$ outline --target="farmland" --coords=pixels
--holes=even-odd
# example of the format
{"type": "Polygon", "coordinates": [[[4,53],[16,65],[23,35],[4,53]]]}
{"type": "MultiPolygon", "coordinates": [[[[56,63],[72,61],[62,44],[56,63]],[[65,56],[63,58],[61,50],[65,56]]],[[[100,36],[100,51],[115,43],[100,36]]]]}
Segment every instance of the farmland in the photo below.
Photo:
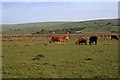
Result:
{"type": "Polygon", "coordinates": [[[105,20],[97,20],[78,22],[47,22],[35,23],[15,24],[2,24],[2,38],[0,38],[2,42],[2,77],[5,78],[117,78],[118,76],[118,40],[110,40],[110,34],[114,34],[118,36],[119,31],[118,30],[118,20],[116,19],[107,19],[105,20]],[[70,39],[68,42],[64,41],[59,44],[57,43],[49,44],[49,42],[50,38],[54,35],[65,35],[63,34],[56,34],[50,33],[48,32],[52,30],[53,31],[69,31],[70,33],[70,39]],[[97,35],[98,37],[98,44],[96,45],[89,45],[87,42],[87,45],[75,45],[75,43],[80,36],[84,36],[88,38],[92,35],[97,35]],[[75,35],[75,31],[80,31],[83,33],[76,34],[75,35]],[[39,32],[36,34],[30,34],[34,32],[34,33],[39,32]]]}
{"type": "Polygon", "coordinates": [[[4,39],[2,42],[2,74],[3,78],[49,78],[117,78],[118,76],[118,42],[117,40],[103,39],[99,39],[97,45],[76,45],[74,44],[77,39],[77,37],[75,36],[79,36],[81,35],[69,35],[73,37],[67,42],[69,43],[65,42],[65,41],[59,44],[55,43],[54,45],[54,43],[50,45],[49,42],[50,38],[52,35],[45,34],[42,36],[47,36],[46,38],[42,37],[33,39],[24,38],[20,39],[10,38],[2,38],[4,39]]]}

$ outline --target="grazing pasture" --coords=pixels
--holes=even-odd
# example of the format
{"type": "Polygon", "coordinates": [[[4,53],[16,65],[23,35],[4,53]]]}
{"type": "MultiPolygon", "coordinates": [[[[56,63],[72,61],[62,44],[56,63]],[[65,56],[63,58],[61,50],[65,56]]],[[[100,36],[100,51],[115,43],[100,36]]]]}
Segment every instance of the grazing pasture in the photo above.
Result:
{"type": "Polygon", "coordinates": [[[106,39],[107,40],[98,39],[98,44],[96,45],[88,45],[90,44],[84,45],[75,45],[77,38],[73,38],[71,39],[67,42],[65,41],[59,44],[55,43],[56,44],[49,44],[50,37],[46,39],[42,40],[3,40],[2,43],[2,74],[3,78],[48,78],[117,78],[118,76],[118,40],[114,40],[106,39]]]}

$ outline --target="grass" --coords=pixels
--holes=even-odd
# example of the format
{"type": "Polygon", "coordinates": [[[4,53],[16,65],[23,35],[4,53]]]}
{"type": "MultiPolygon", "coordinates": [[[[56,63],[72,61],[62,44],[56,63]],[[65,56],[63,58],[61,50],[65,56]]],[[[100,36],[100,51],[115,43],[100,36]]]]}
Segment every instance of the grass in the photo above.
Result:
{"type": "Polygon", "coordinates": [[[2,58],[3,62],[2,63],[3,70],[2,72],[3,78],[41,78],[39,77],[48,78],[114,78],[118,77],[118,42],[115,40],[100,40],[98,41],[98,45],[76,45],[73,43],[77,40],[76,39],[72,39],[67,43],[68,42],[64,42],[60,44],[54,44],[54,43],[50,45],[48,42],[48,40],[41,41],[35,40],[37,41],[28,40],[30,41],[17,41],[19,40],[13,41],[3,41],[2,48],[3,54],[2,58]],[[37,56],[38,55],[42,55],[45,56],[38,60],[31,60],[37,56]]]}

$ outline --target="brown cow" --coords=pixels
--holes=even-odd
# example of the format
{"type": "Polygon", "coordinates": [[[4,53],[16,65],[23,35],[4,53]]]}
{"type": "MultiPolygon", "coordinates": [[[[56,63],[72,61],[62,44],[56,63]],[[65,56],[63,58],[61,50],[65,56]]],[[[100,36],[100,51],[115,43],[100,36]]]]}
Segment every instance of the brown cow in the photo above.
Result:
{"type": "Polygon", "coordinates": [[[51,40],[49,41],[50,45],[53,41],[54,43],[57,42],[61,42],[62,41],[62,37],[60,36],[52,36],[51,40]]]}
{"type": "Polygon", "coordinates": [[[62,40],[64,40],[68,41],[70,38],[70,36],[66,34],[66,35],[61,36],[62,38],[62,40]]]}
{"type": "Polygon", "coordinates": [[[81,37],[74,43],[77,45],[83,44],[83,42],[86,46],[87,42],[87,38],[83,37],[81,37]]]}
{"type": "Polygon", "coordinates": [[[50,45],[53,41],[54,43],[57,42],[61,42],[63,40],[67,40],[68,41],[70,37],[70,36],[66,34],[67,35],[61,36],[52,36],[50,42],[49,40],[50,45]]]}

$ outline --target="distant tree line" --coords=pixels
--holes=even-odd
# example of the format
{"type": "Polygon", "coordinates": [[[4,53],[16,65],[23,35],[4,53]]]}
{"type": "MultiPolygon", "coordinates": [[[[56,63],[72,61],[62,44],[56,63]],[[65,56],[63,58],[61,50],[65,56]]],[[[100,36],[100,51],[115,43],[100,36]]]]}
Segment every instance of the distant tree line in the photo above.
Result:
{"type": "Polygon", "coordinates": [[[50,30],[41,29],[40,31],[32,32],[32,34],[43,34],[56,33],[60,34],[69,33],[73,34],[74,33],[77,31],[80,31],[86,28],[87,27],[83,27],[79,28],[78,27],[74,28],[68,28],[62,29],[50,30]]]}

